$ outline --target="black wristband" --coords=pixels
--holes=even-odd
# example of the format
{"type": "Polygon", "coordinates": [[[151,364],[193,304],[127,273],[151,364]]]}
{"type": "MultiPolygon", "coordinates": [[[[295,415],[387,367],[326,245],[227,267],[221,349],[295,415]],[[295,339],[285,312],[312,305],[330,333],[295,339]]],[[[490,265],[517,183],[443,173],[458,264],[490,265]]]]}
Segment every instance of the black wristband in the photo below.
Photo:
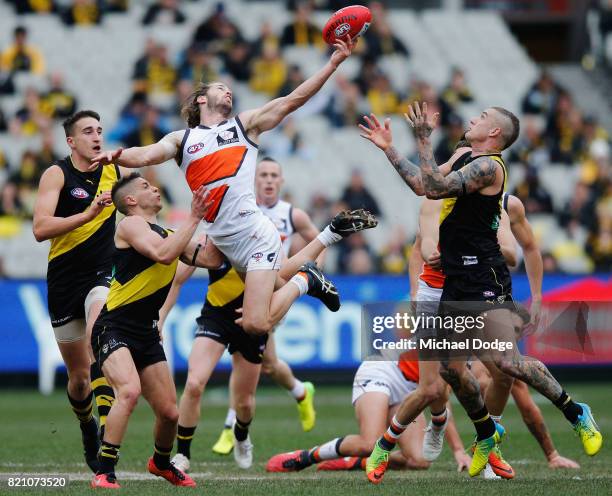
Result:
{"type": "Polygon", "coordinates": [[[191,261],[191,265],[193,266],[197,265],[195,264],[200,248],[201,250],[202,244],[200,243],[199,242],[195,249],[194,254],[191,261]]]}

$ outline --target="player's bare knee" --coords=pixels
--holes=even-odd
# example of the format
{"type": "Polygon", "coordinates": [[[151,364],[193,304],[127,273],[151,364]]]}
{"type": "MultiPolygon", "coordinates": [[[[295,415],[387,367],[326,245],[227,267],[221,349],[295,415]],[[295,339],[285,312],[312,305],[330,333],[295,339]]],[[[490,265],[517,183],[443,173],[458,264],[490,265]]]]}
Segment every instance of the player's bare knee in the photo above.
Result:
{"type": "Polygon", "coordinates": [[[421,396],[423,404],[428,405],[436,400],[443,394],[443,389],[438,382],[434,382],[426,385],[419,385],[419,395],[421,396]]]}
{"type": "Polygon", "coordinates": [[[88,395],[91,388],[89,373],[89,371],[80,371],[70,375],[70,386],[71,396],[78,398],[84,398],[88,395]]]}
{"type": "Polygon", "coordinates": [[[262,373],[265,375],[272,375],[275,371],[277,362],[275,361],[268,361],[264,360],[262,364],[262,373]]]}
{"type": "Polygon", "coordinates": [[[431,463],[422,458],[413,457],[409,457],[411,458],[408,458],[406,464],[407,468],[411,469],[412,470],[426,470],[430,467],[431,463]]]}
{"type": "Polygon", "coordinates": [[[190,397],[195,399],[199,399],[203,393],[206,383],[205,381],[197,377],[195,377],[189,374],[185,385],[185,389],[184,393],[190,397]]]}
{"type": "Polygon", "coordinates": [[[242,325],[245,332],[255,335],[262,335],[267,334],[272,326],[268,320],[264,318],[250,318],[244,317],[242,325]]]}
{"type": "Polygon", "coordinates": [[[136,406],[141,393],[141,388],[137,385],[127,385],[120,388],[117,393],[117,401],[124,405],[124,407],[128,409],[131,412],[136,406]]]}
{"type": "Polygon", "coordinates": [[[453,387],[460,382],[459,375],[456,370],[450,367],[448,363],[441,362],[440,371],[440,375],[444,380],[447,383],[453,387]]]}
{"type": "Polygon", "coordinates": [[[255,397],[251,393],[247,395],[241,395],[235,398],[235,405],[236,411],[242,413],[243,417],[244,416],[252,417],[254,412],[255,406],[255,397]]]}
{"type": "MultiPolygon", "coordinates": [[[[503,373],[503,377],[506,377],[508,382],[512,384],[514,378],[518,373],[516,366],[513,361],[508,359],[503,358],[499,358],[495,360],[496,367],[503,373]]],[[[493,381],[499,382],[502,380],[501,377],[493,377],[493,381]]],[[[498,376],[502,376],[502,374],[498,374],[498,376]]]]}
{"type": "Polygon", "coordinates": [[[170,402],[167,404],[160,408],[157,413],[157,416],[161,422],[168,424],[177,424],[179,417],[179,412],[177,407],[175,403],[170,402]]]}

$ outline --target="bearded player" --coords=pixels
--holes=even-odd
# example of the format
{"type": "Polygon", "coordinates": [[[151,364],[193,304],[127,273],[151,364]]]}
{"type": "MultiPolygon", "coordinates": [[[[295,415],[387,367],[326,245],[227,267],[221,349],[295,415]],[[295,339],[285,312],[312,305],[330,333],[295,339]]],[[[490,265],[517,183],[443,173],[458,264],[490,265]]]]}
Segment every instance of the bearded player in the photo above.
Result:
{"type": "MultiPolygon", "coordinates": [[[[158,164],[174,159],[185,174],[186,181],[193,191],[204,184],[210,191],[210,198],[214,206],[205,218],[209,238],[226,257],[245,283],[242,325],[246,332],[259,335],[268,333],[284,316],[295,299],[307,293],[318,298],[333,311],[337,311],[340,303],[336,289],[313,264],[304,266],[301,273],[293,273],[288,285],[278,275],[281,259],[281,238],[273,223],[258,209],[254,192],[254,181],[259,134],[274,128],[288,115],[299,108],[315,95],[353,50],[353,41],[347,37],[347,41],[338,40],[334,45],[335,49],[326,65],[287,96],[275,99],[258,109],[244,111],[232,117],[232,90],[221,82],[199,84],[182,109],[188,125],[188,129],[171,133],[153,145],[101,153],[94,158],[92,166],[113,161],[130,168],[158,164]]],[[[342,234],[326,228],[316,239],[325,247],[341,239],[342,234]]]]}

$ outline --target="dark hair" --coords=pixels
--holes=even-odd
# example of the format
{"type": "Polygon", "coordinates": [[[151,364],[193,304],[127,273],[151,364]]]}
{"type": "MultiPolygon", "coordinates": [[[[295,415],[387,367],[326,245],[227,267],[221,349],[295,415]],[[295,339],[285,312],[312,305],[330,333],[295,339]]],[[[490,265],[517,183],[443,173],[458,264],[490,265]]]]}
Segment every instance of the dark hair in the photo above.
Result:
{"type": "Polygon", "coordinates": [[[14,34],[15,36],[20,35],[27,35],[27,29],[23,26],[19,25],[21,26],[17,26],[14,30],[14,34]]]}
{"type": "Polygon", "coordinates": [[[92,110],[82,110],[77,112],[66,119],[62,124],[65,132],[66,137],[72,136],[74,125],[80,120],[87,117],[91,117],[100,122],[100,115],[96,112],[92,110]]]}
{"type": "Polygon", "coordinates": [[[502,150],[506,149],[514,143],[518,137],[520,130],[520,123],[518,118],[513,113],[508,110],[501,107],[491,107],[498,112],[504,117],[510,120],[511,124],[511,129],[506,129],[502,128],[502,132],[501,136],[504,141],[502,150]]]}
{"type": "Polygon", "coordinates": [[[207,93],[211,86],[211,83],[203,83],[201,82],[197,84],[195,89],[189,97],[185,101],[181,109],[181,117],[186,121],[189,128],[197,127],[200,123],[200,109],[197,100],[198,96],[206,96],[207,93]]]}
{"type": "Polygon", "coordinates": [[[118,199],[118,192],[123,188],[129,184],[136,179],[142,177],[140,173],[136,172],[133,172],[126,176],[122,176],[119,180],[115,182],[111,190],[111,196],[112,200],[116,207],[118,211],[127,216],[127,206],[122,199],[118,199]]]}
{"type": "Polygon", "coordinates": [[[273,162],[278,164],[279,162],[275,159],[270,156],[265,156],[258,162],[260,163],[264,161],[268,161],[273,162]]]}

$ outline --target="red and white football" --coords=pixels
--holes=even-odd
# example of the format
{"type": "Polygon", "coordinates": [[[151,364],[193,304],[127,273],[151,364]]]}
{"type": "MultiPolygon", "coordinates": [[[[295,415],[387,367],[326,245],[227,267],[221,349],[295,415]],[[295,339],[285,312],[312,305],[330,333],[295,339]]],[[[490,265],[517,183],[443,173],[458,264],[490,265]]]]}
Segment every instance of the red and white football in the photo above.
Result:
{"type": "Polygon", "coordinates": [[[371,22],[372,17],[370,11],[367,7],[359,5],[352,5],[339,10],[332,15],[325,25],[322,32],[324,41],[331,45],[338,39],[344,39],[348,34],[353,40],[366,32],[371,22]]]}

